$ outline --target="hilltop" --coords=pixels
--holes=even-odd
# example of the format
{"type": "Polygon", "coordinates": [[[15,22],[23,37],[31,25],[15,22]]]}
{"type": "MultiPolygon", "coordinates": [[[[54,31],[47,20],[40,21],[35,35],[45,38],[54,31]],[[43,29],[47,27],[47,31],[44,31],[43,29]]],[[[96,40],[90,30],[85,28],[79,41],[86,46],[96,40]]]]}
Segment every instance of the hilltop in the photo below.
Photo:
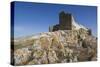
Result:
{"type": "Polygon", "coordinates": [[[72,62],[85,61],[89,61],[96,60],[97,58],[97,41],[96,37],[92,36],[93,35],[88,35],[88,32],[85,30],[81,28],[82,29],[76,30],[63,30],[63,31],[61,30],[53,32],[47,32],[38,34],[34,36],[29,37],[25,39],[19,40],[15,40],[15,45],[14,45],[16,50],[14,52],[14,58],[13,58],[15,62],[15,65],[33,64],[42,64],[59,63],[72,62]],[[21,47],[18,47],[19,46],[21,47]],[[19,48],[16,48],[17,47],[19,48]]]}

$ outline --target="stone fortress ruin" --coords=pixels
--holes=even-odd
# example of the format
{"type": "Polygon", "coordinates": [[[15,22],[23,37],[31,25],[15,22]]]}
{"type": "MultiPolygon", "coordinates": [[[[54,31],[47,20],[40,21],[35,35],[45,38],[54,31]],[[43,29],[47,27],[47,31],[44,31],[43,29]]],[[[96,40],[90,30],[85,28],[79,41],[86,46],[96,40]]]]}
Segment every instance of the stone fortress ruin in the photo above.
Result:
{"type": "Polygon", "coordinates": [[[91,34],[91,29],[89,29],[85,27],[84,26],[77,23],[74,19],[73,15],[70,13],[66,13],[63,11],[62,10],[59,14],[59,24],[54,25],[49,27],[49,32],[51,32],[59,30],[70,30],[77,29],[81,29],[81,28],[89,32],[88,33],[90,36],[92,33],[91,34]]]}
{"type": "Polygon", "coordinates": [[[49,31],[53,31],[62,30],[71,30],[72,29],[72,25],[71,14],[69,13],[65,13],[63,10],[61,13],[60,11],[59,18],[59,24],[54,25],[54,26],[49,28],[49,31]]]}

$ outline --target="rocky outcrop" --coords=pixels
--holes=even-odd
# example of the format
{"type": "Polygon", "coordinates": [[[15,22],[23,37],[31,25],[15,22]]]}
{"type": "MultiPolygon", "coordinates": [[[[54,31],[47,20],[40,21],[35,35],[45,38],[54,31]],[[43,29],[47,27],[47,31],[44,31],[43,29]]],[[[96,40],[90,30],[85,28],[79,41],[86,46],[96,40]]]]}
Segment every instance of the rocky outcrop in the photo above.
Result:
{"type": "Polygon", "coordinates": [[[78,29],[80,30],[61,30],[53,32],[39,33],[41,34],[31,36],[31,37],[26,38],[19,41],[16,40],[15,44],[17,45],[21,44],[19,45],[24,45],[24,47],[18,48],[14,51],[14,57],[15,65],[19,65],[32,64],[43,64],[60,63],[72,62],[89,61],[96,60],[97,58],[97,41],[96,37],[92,36],[93,35],[88,35],[88,32],[87,31],[83,29],[78,29]],[[27,45],[25,44],[26,42],[27,40],[27,45]]]}

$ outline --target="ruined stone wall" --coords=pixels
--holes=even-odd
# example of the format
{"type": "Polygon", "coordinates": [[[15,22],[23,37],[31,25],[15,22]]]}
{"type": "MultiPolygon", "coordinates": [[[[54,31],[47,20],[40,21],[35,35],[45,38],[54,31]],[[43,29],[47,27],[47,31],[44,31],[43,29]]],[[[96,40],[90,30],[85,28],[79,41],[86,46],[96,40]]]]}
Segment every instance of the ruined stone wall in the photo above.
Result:
{"type": "Polygon", "coordinates": [[[50,26],[49,29],[50,32],[60,30],[72,30],[72,15],[69,13],[65,13],[62,11],[59,15],[59,24],[53,25],[55,26],[50,26]]]}
{"type": "Polygon", "coordinates": [[[59,18],[60,30],[71,30],[72,29],[72,25],[71,14],[69,13],[65,14],[67,13],[62,12],[59,14],[59,18]]]}

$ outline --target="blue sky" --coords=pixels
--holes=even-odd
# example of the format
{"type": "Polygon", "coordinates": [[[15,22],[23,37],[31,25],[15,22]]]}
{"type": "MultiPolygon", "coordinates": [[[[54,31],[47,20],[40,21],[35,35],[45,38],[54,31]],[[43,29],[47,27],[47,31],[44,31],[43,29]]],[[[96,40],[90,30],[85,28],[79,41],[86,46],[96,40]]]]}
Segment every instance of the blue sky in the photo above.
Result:
{"type": "Polygon", "coordinates": [[[76,21],[81,24],[88,28],[92,29],[93,35],[97,36],[97,8],[94,6],[77,6],[61,4],[60,5],[56,4],[43,4],[39,3],[23,2],[15,2],[15,6],[14,10],[15,8],[14,16],[15,14],[14,19],[14,36],[17,37],[30,35],[42,32],[48,32],[49,30],[48,31],[49,26],[54,25],[58,23],[59,23],[59,14],[61,11],[65,11],[67,14],[67,12],[72,13],[72,14],[75,18],[76,21]]]}

